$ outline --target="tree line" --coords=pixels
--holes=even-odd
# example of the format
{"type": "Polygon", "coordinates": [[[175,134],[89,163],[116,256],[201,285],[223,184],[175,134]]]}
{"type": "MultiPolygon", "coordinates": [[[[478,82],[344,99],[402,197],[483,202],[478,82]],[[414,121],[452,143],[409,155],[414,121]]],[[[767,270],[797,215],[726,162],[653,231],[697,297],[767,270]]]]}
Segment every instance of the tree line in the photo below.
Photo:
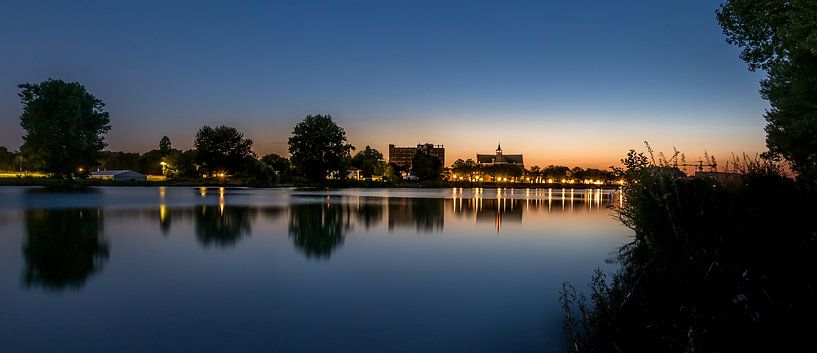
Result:
{"type": "MultiPolygon", "coordinates": [[[[369,146],[352,155],[355,147],[348,143],[344,129],[334,122],[331,115],[309,115],[295,126],[288,141],[289,158],[275,154],[259,156],[253,151],[253,141],[231,126],[203,126],[196,132],[192,149],[183,150],[175,148],[167,135],[161,138],[156,149],[143,153],[107,151],[104,136],[110,129],[110,114],[106,112],[104,103],[86,90],[81,83],[50,79],[37,84],[21,83],[19,96],[23,107],[20,123],[25,132],[23,145],[17,153],[0,146],[0,170],[34,170],[67,180],[83,177],[93,170],[132,170],[151,175],[163,175],[170,179],[185,180],[205,178],[226,179],[240,179],[250,184],[265,185],[303,181],[319,184],[328,178],[345,179],[350,168],[356,168],[364,179],[375,177],[394,182],[402,179],[402,175],[410,174],[420,181],[436,181],[445,177],[443,161],[428,153],[419,150],[412,160],[411,167],[386,162],[381,152],[369,146]]],[[[562,166],[534,167],[529,170],[510,165],[482,166],[470,159],[464,161],[460,159],[453,163],[450,172],[454,175],[487,175],[493,178],[500,176],[514,178],[526,177],[528,181],[575,179],[609,180],[611,173],[596,169],[569,168],[562,166]]]]}
{"type": "Polygon", "coordinates": [[[194,136],[194,148],[186,150],[175,149],[167,136],[162,137],[157,148],[145,153],[103,151],[106,146],[104,135],[111,129],[109,113],[104,110],[104,102],[90,94],[81,83],[50,79],[37,84],[27,83],[19,85],[19,95],[23,108],[20,123],[25,132],[19,152],[11,152],[0,146],[0,170],[28,170],[41,171],[55,177],[70,180],[86,176],[90,171],[98,169],[110,170],[127,169],[149,174],[161,174],[173,179],[224,178],[241,178],[251,183],[268,184],[290,181],[299,178],[318,183],[329,177],[343,179],[349,167],[356,167],[366,176],[378,175],[393,176],[398,174],[384,163],[382,153],[368,146],[352,157],[354,147],[348,143],[344,129],[335,123],[330,115],[309,115],[295,126],[288,142],[290,158],[274,154],[258,157],[253,150],[253,141],[235,128],[227,126],[202,126],[194,136]]]}

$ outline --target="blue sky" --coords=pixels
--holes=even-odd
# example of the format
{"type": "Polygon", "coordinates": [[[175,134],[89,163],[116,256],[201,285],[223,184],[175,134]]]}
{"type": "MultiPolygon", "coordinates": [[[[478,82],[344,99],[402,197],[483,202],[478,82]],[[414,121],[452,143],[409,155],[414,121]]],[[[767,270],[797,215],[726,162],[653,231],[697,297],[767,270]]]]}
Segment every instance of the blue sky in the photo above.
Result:
{"type": "Polygon", "coordinates": [[[676,146],[693,159],[707,151],[725,160],[731,152],[753,154],[763,149],[763,112],[766,106],[757,93],[761,73],[750,73],[738,57],[739,50],[726,44],[714,17],[719,1],[619,1],[580,1],[259,1],[229,2],[21,1],[0,3],[0,144],[15,149],[22,142],[18,119],[20,112],[16,84],[54,78],[81,82],[108,106],[113,128],[107,139],[111,150],[145,151],[154,148],[162,136],[168,134],[176,147],[191,147],[193,134],[202,124],[227,124],[240,128],[254,140],[258,154],[286,152],[285,142],[294,124],[309,113],[329,113],[346,129],[352,143],[361,148],[368,144],[385,152],[387,144],[410,145],[430,140],[447,146],[448,163],[481,152],[492,152],[499,140],[507,152],[525,153],[527,165],[561,163],[606,167],[646,139],[665,152],[676,146]]]}

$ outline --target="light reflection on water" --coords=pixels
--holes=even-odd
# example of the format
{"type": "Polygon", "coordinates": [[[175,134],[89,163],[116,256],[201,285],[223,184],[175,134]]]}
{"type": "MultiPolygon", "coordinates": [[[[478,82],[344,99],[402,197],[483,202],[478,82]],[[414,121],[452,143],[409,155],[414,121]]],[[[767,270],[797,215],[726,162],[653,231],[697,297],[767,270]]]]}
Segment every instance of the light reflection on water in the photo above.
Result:
{"type": "Polygon", "coordinates": [[[9,302],[0,309],[0,339],[16,351],[208,351],[357,352],[404,351],[477,352],[558,350],[561,338],[557,291],[563,281],[584,283],[594,268],[615,269],[605,261],[630,233],[612,219],[610,209],[623,202],[616,190],[588,189],[376,189],[313,191],[282,189],[180,188],[119,188],[94,188],[79,192],[47,192],[31,188],[0,188],[0,295],[9,302]],[[201,325],[233,327],[215,335],[200,330],[201,325]],[[38,340],[26,333],[37,328],[52,339],[38,340]]]}

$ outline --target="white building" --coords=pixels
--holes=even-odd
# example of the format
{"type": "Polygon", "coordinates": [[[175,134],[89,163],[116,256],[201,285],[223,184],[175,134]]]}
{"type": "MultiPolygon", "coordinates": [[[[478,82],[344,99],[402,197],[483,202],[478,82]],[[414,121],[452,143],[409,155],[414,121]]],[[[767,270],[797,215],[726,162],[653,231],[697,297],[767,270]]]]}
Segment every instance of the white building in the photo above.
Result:
{"type": "Polygon", "coordinates": [[[107,170],[103,171],[98,171],[89,173],[89,178],[94,179],[104,180],[123,181],[146,181],[147,177],[143,174],[134,171],[128,170],[107,170]]]}

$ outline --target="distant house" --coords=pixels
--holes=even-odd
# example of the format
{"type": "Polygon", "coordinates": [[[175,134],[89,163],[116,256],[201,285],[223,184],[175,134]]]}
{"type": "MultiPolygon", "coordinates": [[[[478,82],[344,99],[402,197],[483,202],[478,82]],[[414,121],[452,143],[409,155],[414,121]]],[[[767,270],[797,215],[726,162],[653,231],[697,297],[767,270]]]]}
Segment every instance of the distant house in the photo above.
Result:
{"type": "Polygon", "coordinates": [[[128,170],[106,170],[102,171],[97,171],[89,173],[89,178],[94,179],[104,180],[123,181],[146,181],[147,177],[143,174],[134,171],[128,170]]]}
{"type": "Polygon", "coordinates": [[[353,180],[361,180],[363,179],[361,170],[355,167],[350,167],[347,171],[347,178],[353,180]]]}

